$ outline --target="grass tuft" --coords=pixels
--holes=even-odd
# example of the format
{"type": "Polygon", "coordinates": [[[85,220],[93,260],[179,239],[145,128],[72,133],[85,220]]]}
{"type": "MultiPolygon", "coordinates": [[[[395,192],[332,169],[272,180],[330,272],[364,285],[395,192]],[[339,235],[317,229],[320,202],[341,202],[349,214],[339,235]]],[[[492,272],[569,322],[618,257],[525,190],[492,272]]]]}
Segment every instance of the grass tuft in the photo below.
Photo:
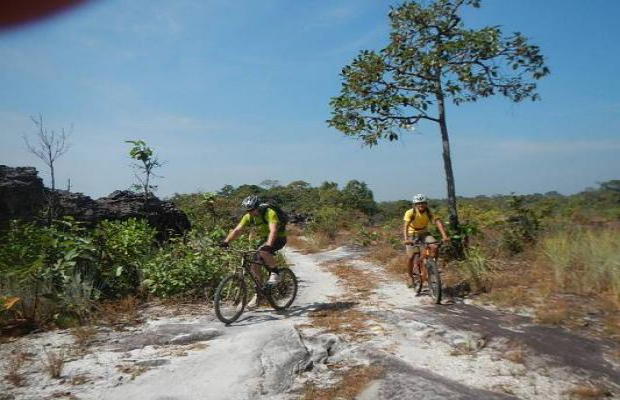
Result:
{"type": "Polygon", "coordinates": [[[29,360],[27,353],[22,352],[18,352],[11,355],[8,359],[6,364],[7,372],[5,376],[5,380],[15,386],[25,386],[26,380],[22,370],[29,360]]]}
{"type": "Polygon", "coordinates": [[[306,384],[302,399],[307,400],[331,400],[336,399],[349,400],[353,400],[374,380],[378,378],[382,375],[383,371],[380,367],[356,366],[346,372],[342,378],[342,382],[334,387],[324,388],[311,383],[306,384]]]}
{"type": "Polygon", "coordinates": [[[543,239],[541,243],[542,257],[541,261],[550,267],[553,272],[555,283],[564,290],[580,294],[588,294],[610,292],[620,302],[620,236],[616,229],[587,230],[579,229],[573,231],[556,233],[543,239]]]}
{"type": "Polygon", "coordinates": [[[66,356],[64,350],[60,349],[55,351],[44,348],[44,356],[42,362],[44,368],[50,378],[54,379],[58,379],[62,376],[62,372],[66,361],[66,356]]]}

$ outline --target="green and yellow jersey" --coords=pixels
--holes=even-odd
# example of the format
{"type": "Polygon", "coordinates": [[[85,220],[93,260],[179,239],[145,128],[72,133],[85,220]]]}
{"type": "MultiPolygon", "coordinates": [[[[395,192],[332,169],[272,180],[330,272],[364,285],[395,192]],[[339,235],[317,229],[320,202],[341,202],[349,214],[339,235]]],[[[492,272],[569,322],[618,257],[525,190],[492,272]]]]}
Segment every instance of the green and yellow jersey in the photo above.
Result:
{"type": "Polygon", "coordinates": [[[269,224],[274,223],[278,224],[278,230],[277,237],[286,237],[286,233],[285,229],[280,229],[279,223],[280,223],[276,212],[272,208],[267,208],[262,214],[255,217],[247,213],[243,216],[240,222],[240,226],[247,226],[254,227],[259,235],[265,238],[267,238],[269,234],[269,224]]]}

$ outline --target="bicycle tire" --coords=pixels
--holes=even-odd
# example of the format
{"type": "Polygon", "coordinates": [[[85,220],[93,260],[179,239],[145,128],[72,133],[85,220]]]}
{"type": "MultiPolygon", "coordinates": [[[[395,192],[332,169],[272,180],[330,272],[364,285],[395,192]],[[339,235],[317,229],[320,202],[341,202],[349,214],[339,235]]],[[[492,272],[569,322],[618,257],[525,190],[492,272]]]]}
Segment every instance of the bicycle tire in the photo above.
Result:
{"type": "Polygon", "coordinates": [[[246,285],[242,277],[238,274],[231,274],[222,279],[215,293],[214,306],[216,317],[222,322],[228,325],[234,322],[240,317],[243,312],[247,302],[247,292],[246,285]]]}
{"type": "Polygon", "coordinates": [[[295,300],[298,289],[298,282],[295,274],[288,268],[283,268],[279,270],[279,282],[275,285],[266,289],[265,293],[265,297],[273,308],[279,311],[288,308],[293,302],[295,300]]]}
{"type": "Polygon", "coordinates": [[[423,287],[422,272],[422,268],[424,268],[421,264],[416,273],[416,269],[415,266],[418,261],[420,257],[419,252],[414,255],[413,263],[414,267],[413,271],[414,273],[412,279],[413,285],[413,289],[418,296],[421,292],[423,287]]]}
{"type": "Polygon", "coordinates": [[[428,273],[428,282],[430,293],[433,299],[436,304],[440,304],[442,297],[442,287],[440,275],[439,270],[436,263],[434,259],[426,259],[426,266],[428,273]]]}

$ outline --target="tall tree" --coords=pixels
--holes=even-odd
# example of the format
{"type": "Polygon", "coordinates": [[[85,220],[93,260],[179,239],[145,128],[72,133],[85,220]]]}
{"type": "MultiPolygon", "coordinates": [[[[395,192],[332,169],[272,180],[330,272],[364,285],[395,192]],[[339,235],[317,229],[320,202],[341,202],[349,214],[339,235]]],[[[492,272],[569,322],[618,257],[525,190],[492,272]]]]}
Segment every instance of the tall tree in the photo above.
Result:
{"type": "Polygon", "coordinates": [[[48,167],[50,171],[51,185],[51,193],[48,198],[48,207],[47,214],[48,222],[51,223],[52,219],[56,217],[57,199],[55,173],[55,162],[68,151],[70,144],[66,141],[71,134],[65,132],[63,127],[59,133],[45,126],[41,114],[37,117],[31,117],[32,122],[36,125],[37,131],[36,133],[37,139],[34,143],[29,140],[26,134],[23,138],[29,152],[33,154],[44,162],[48,167]]]}
{"type": "Polygon", "coordinates": [[[341,74],[343,82],[340,95],[331,99],[332,117],[327,123],[345,134],[361,139],[365,145],[374,146],[382,139],[397,140],[421,120],[438,123],[442,142],[442,151],[447,187],[448,207],[451,225],[458,229],[458,218],[455,186],[447,125],[446,106],[449,101],[456,105],[499,94],[517,102],[527,99],[538,100],[535,81],[549,73],[539,47],[531,44],[521,33],[503,34],[499,26],[488,26],[478,29],[466,29],[459,14],[463,6],[480,7],[480,0],[437,0],[425,6],[411,0],[389,11],[391,29],[389,45],[378,51],[361,51],[351,64],[344,67],[341,74]]]}

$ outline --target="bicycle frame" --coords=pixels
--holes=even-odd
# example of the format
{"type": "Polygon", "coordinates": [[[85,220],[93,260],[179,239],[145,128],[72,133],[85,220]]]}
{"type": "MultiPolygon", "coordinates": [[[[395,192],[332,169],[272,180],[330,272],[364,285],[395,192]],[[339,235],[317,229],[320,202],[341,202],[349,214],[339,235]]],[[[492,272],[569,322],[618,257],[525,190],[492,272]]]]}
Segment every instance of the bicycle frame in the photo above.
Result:
{"type": "Polygon", "coordinates": [[[232,250],[234,251],[242,253],[242,258],[241,265],[237,268],[237,272],[240,273],[243,278],[245,278],[246,274],[250,276],[257,292],[264,293],[264,285],[261,285],[259,281],[252,271],[251,269],[251,265],[256,265],[267,268],[269,266],[265,263],[264,263],[260,257],[259,251],[255,250],[250,251],[246,251],[232,250]]]}

